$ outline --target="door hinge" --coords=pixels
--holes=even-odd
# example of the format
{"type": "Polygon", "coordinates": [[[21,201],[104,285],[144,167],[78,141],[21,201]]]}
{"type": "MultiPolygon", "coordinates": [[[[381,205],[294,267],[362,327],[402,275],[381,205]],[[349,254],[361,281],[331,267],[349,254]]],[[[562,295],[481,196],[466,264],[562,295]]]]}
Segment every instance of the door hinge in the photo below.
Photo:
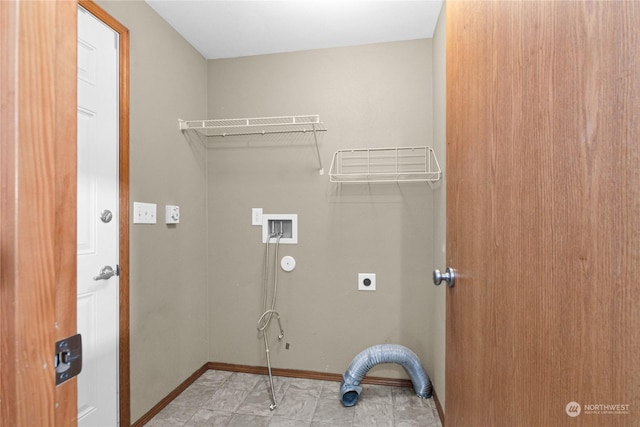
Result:
{"type": "Polygon", "coordinates": [[[56,372],[56,386],[76,376],[81,372],[82,366],[82,343],[81,334],[76,334],[76,335],[57,341],[55,347],[55,360],[54,364],[56,372]]]}

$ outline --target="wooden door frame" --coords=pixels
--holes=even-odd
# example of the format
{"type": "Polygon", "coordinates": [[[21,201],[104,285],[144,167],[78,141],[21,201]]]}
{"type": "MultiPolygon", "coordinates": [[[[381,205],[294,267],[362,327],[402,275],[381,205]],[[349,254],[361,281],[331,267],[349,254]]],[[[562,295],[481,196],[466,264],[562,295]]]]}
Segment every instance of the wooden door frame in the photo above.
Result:
{"type": "Polygon", "coordinates": [[[120,34],[120,184],[120,356],[120,425],[130,425],[129,322],[129,31],[91,1],[75,2],[41,1],[36,2],[20,1],[0,2],[0,79],[0,272],[0,367],[15,366],[4,370],[0,380],[0,419],[3,425],[27,425],[72,426],[77,424],[77,382],[74,378],[56,387],[53,363],[55,342],[77,332],[76,316],[77,124],[77,4],[82,6],[120,34]]]}
{"type": "Polygon", "coordinates": [[[120,267],[119,290],[119,391],[120,426],[130,425],[130,336],[129,323],[130,319],[129,306],[129,165],[129,30],[91,0],[78,0],[78,4],[114,31],[119,34],[119,225],[120,229],[119,242],[119,263],[120,267]]]}

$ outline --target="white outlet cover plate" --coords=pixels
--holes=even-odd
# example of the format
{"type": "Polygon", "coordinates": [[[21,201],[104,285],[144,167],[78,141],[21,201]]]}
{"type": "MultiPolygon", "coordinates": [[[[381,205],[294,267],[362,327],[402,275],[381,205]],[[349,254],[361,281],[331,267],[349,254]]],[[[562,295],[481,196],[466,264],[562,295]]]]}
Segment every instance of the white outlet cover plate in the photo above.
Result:
{"type": "Polygon", "coordinates": [[[358,290],[369,291],[375,291],[376,289],[376,274],[374,273],[359,273],[358,276],[358,290]],[[365,280],[367,279],[371,280],[369,286],[365,285],[365,280]]]}

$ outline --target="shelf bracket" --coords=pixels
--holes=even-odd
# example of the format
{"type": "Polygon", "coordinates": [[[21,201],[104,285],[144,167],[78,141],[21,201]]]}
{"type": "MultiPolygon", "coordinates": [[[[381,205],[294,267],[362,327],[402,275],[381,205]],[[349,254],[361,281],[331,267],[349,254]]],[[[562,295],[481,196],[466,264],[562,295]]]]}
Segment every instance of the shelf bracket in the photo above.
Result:
{"type": "Polygon", "coordinates": [[[321,156],[319,151],[317,133],[316,126],[315,122],[312,126],[313,132],[316,151],[317,157],[318,157],[319,169],[319,175],[324,175],[324,169],[322,163],[321,156]]]}

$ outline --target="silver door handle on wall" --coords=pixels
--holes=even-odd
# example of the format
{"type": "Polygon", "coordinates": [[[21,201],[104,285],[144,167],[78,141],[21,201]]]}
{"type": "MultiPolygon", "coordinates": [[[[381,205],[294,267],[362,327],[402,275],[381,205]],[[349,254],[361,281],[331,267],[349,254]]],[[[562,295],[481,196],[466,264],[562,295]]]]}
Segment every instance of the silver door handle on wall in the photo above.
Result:
{"type": "Polygon", "coordinates": [[[433,273],[433,281],[436,286],[441,284],[442,280],[446,282],[448,287],[450,288],[454,287],[455,283],[455,270],[447,266],[445,273],[441,273],[439,269],[435,269],[433,273]]]}
{"type": "Polygon", "coordinates": [[[93,280],[99,281],[100,280],[106,280],[114,276],[119,274],[118,270],[118,266],[117,265],[115,271],[111,266],[107,265],[108,266],[105,266],[100,270],[99,275],[94,277],[93,280]]]}

